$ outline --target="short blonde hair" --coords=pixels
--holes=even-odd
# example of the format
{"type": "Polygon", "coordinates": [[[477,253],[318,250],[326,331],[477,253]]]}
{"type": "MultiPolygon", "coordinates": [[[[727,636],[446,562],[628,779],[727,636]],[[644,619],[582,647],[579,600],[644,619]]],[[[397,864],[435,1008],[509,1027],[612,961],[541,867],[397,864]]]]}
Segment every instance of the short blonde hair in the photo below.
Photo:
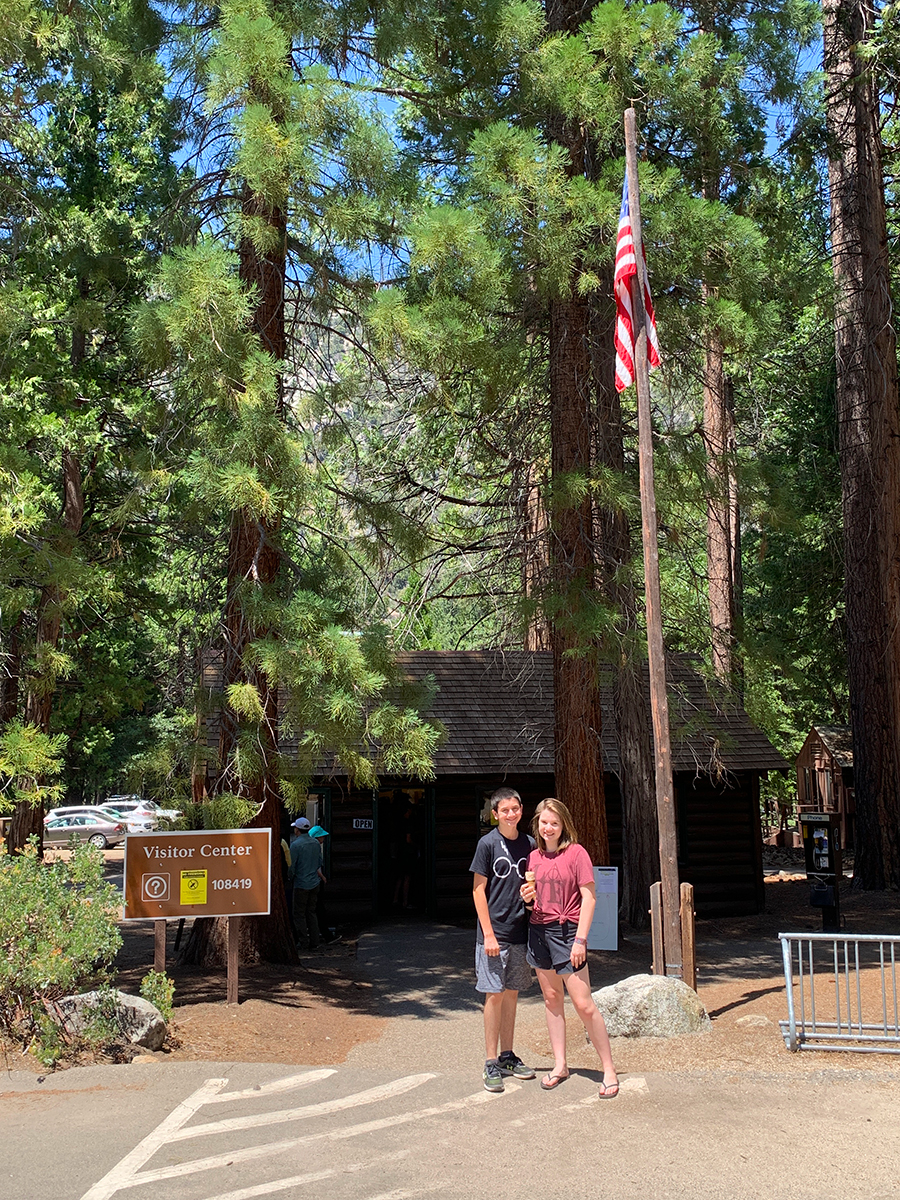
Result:
{"type": "Polygon", "coordinates": [[[532,823],[532,833],[542,851],[546,851],[546,845],[539,831],[539,818],[542,812],[547,811],[552,812],[559,817],[562,827],[558,846],[560,850],[571,844],[578,844],[578,837],[571,814],[566,805],[557,799],[552,797],[544,799],[537,805],[532,823]]]}

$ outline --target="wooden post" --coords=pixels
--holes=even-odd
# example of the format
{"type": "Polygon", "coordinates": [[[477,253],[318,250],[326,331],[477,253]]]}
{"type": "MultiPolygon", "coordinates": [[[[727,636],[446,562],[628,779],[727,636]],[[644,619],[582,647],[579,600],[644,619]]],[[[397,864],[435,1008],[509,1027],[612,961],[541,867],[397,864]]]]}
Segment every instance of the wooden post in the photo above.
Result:
{"type": "Polygon", "coordinates": [[[227,930],[227,986],[226,999],[228,1004],[239,1004],[239,957],[238,950],[241,918],[237,916],[230,916],[226,918],[227,930]]]}
{"type": "Polygon", "coordinates": [[[696,965],[694,894],[693,884],[682,882],[680,886],[681,906],[680,914],[682,938],[683,960],[684,968],[683,979],[686,984],[696,991],[697,976],[696,965]]]}
{"type": "Polygon", "coordinates": [[[154,971],[160,973],[165,973],[166,967],[166,957],[167,923],[166,919],[159,919],[154,921],[154,971]]]}
{"type": "Polygon", "coordinates": [[[650,904],[652,948],[653,955],[652,974],[665,975],[664,933],[662,915],[662,886],[660,882],[655,882],[650,889],[650,904]]]}
{"type": "Polygon", "coordinates": [[[681,978],[683,970],[673,782],[664,650],[662,634],[658,543],[653,461],[653,451],[644,298],[645,279],[637,163],[637,140],[634,108],[625,111],[626,164],[630,221],[635,250],[637,273],[631,284],[631,293],[635,349],[635,373],[638,401],[639,456],[651,710],[656,756],[656,789],[662,892],[662,921],[664,934],[665,974],[681,978]]]}

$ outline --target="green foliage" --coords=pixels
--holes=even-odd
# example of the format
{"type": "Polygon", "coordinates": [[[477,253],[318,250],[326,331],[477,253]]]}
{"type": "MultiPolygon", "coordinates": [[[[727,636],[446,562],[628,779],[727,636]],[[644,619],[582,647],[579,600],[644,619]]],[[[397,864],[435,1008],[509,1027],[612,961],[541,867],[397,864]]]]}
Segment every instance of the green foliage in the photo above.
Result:
{"type": "Polygon", "coordinates": [[[116,920],[120,903],[116,889],[103,880],[103,854],[90,846],[74,846],[69,861],[41,862],[32,847],[13,857],[0,848],[0,1030],[14,1040],[36,1039],[48,1057],[58,1056],[60,1045],[46,1005],[102,978],[122,943],[116,920]]]}
{"type": "Polygon", "coordinates": [[[157,972],[152,970],[143,977],[140,987],[140,995],[158,1009],[167,1024],[171,1022],[173,1014],[173,1004],[175,989],[175,982],[164,972],[157,972]]]}
{"type": "Polygon", "coordinates": [[[246,826],[257,811],[257,806],[243,797],[234,793],[221,792],[199,803],[188,800],[183,805],[183,815],[176,823],[176,829],[237,829],[246,826]]]}
{"type": "Polygon", "coordinates": [[[49,807],[59,802],[64,790],[58,779],[62,766],[61,758],[68,738],[62,734],[48,736],[32,725],[26,725],[19,721],[12,721],[0,734],[0,812],[9,811],[19,803],[49,807]]]}
{"type": "MultiPolygon", "coordinates": [[[[596,354],[610,333],[610,279],[622,176],[622,108],[634,100],[643,136],[644,229],[666,366],[653,376],[666,634],[671,647],[708,651],[704,525],[708,480],[701,436],[703,338],[712,329],[722,338],[739,424],[733,459],[744,517],[744,619],[741,633],[748,709],[785,751],[813,715],[842,717],[846,699],[841,648],[839,513],[831,408],[829,298],[821,276],[827,233],[818,173],[824,141],[816,82],[798,71],[819,16],[808,0],[704,7],[606,0],[572,34],[548,36],[543,5],[527,0],[486,0],[481,5],[229,0],[213,10],[116,0],[68,9],[12,0],[0,32],[0,409],[0,646],[3,704],[0,805],[136,789],[182,809],[195,827],[240,827],[255,810],[241,797],[264,773],[265,689],[278,689],[284,736],[300,745],[296,759],[274,754],[283,799],[300,806],[312,770],[332,756],[362,785],[386,772],[426,777],[441,734],[418,715],[429,696],[405,694],[390,660],[395,647],[461,648],[520,644],[525,621],[566,610],[570,596],[521,591],[526,519],[541,494],[544,516],[587,496],[638,530],[631,395],[623,396],[626,464],[549,478],[548,302],[575,294],[591,304],[596,354]],[[283,362],[265,350],[255,323],[261,285],[246,266],[285,247],[288,342],[283,362]],[[278,558],[276,579],[228,578],[227,548],[236,521],[265,531],[259,546],[278,558]],[[230,616],[253,630],[224,689],[200,685],[230,616]],[[219,764],[203,723],[214,711],[237,728],[231,761],[219,764]],[[564,119],[586,142],[578,165],[549,131],[564,119]],[[192,807],[192,780],[207,773],[229,792],[192,807]],[[78,522],[66,514],[67,464],[75,467],[84,502],[78,522]],[[49,734],[23,722],[26,704],[52,700],[49,734]],[[773,124],[788,149],[773,152],[773,124]]],[[[616,649],[624,621],[600,596],[578,607],[578,634],[616,649]]],[[[868,51],[886,78],[896,78],[896,20],[888,6],[868,51]]],[[[640,572],[619,563],[617,582],[640,572]]]]}

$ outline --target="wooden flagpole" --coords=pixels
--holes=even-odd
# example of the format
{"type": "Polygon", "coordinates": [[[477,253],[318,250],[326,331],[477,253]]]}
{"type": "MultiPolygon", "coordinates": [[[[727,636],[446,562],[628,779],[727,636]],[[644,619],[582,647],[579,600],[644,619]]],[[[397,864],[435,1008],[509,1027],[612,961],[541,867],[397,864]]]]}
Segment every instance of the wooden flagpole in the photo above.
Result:
{"type": "Polygon", "coordinates": [[[644,298],[645,278],[638,178],[636,121],[634,108],[628,108],[624,115],[630,221],[637,269],[631,288],[635,349],[635,372],[638,402],[639,456],[651,710],[656,754],[656,793],[661,871],[665,975],[683,978],[682,938],[671,751],[664,651],[662,633],[659,564],[647,345],[644,298]]]}

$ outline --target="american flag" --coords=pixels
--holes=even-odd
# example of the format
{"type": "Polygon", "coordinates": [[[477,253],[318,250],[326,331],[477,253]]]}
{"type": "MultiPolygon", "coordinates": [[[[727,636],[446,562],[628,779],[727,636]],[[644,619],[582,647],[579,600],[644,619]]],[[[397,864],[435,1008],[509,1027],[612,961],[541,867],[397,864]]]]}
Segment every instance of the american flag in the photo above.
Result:
{"type": "MultiPolygon", "coordinates": [[[[615,384],[617,391],[622,391],[635,381],[634,353],[635,344],[631,289],[631,280],[637,273],[635,250],[630,217],[627,174],[624,183],[616,250],[614,285],[616,308],[615,348],[616,352],[616,373],[615,384]]],[[[644,307],[645,306],[648,362],[651,368],[659,365],[660,359],[654,312],[645,272],[644,307]]]]}

